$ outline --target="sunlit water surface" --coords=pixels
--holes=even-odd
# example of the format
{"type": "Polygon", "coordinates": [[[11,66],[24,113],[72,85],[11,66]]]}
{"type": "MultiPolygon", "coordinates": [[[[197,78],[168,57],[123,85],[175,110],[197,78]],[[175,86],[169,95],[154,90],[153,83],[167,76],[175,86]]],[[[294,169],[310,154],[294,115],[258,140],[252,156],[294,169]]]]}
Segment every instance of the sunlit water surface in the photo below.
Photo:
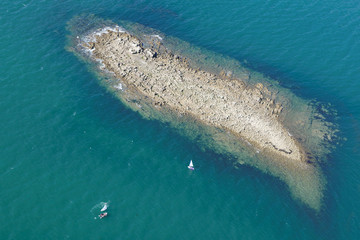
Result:
{"type": "Polygon", "coordinates": [[[262,0],[246,2],[230,1],[220,3],[216,1],[93,1],[7,1],[2,2],[0,20],[0,71],[0,108],[2,125],[0,136],[1,157],[0,166],[0,233],[3,239],[355,239],[360,235],[360,198],[359,158],[360,126],[359,63],[360,55],[359,2],[351,0],[345,2],[325,1],[305,2],[283,1],[277,2],[262,0]],[[292,198],[283,182],[250,167],[233,168],[231,160],[197,144],[162,123],[143,119],[136,113],[128,109],[98,84],[97,80],[85,65],[64,48],[66,43],[66,24],[75,14],[92,13],[114,21],[127,20],[140,23],[204,48],[232,57],[278,80],[280,84],[303,98],[330,104],[337,111],[341,137],[346,139],[329,156],[323,168],[328,183],[322,211],[318,214],[292,198]],[[98,216],[102,202],[109,202],[108,217],[100,220],[98,216]],[[186,167],[190,159],[194,160],[197,170],[192,172],[186,167]]]}

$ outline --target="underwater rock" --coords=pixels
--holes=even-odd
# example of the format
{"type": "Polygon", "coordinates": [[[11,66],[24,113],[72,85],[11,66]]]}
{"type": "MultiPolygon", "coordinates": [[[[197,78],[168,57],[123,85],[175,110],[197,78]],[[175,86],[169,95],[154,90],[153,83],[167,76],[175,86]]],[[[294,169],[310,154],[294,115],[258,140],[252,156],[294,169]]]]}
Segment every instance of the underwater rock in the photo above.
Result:
{"type": "MultiPolygon", "coordinates": [[[[280,178],[287,183],[292,194],[314,209],[320,209],[325,182],[317,162],[311,155],[311,145],[317,146],[323,144],[324,139],[331,139],[332,134],[326,124],[319,121],[317,127],[324,129],[314,134],[315,130],[312,124],[317,120],[307,113],[314,110],[308,105],[302,103],[298,109],[305,112],[303,119],[299,119],[298,114],[290,114],[292,95],[284,100],[276,96],[278,92],[285,91],[280,88],[275,90],[268,89],[261,80],[249,85],[249,72],[240,77],[236,74],[236,70],[208,71],[197,66],[192,59],[181,55],[166,44],[166,37],[153,37],[160,35],[150,34],[136,34],[113,23],[108,23],[98,27],[84,32],[81,37],[82,42],[76,42],[71,50],[81,57],[102,64],[98,71],[105,71],[112,74],[111,80],[103,81],[104,85],[116,95],[123,103],[144,116],[170,123],[176,127],[190,119],[188,126],[180,128],[188,129],[189,135],[193,134],[192,128],[201,129],[205,144],[216,151],[233,155],[240,164],[245,163],[280,178]],[[314,139],[307,145],[297,139],[314,139]],[[303,123],[300,129],[299,124],[294,124],[295,120],[303,123]],[[306,128],[310,131],[300,131],[306,128]]],[[[138,31],[139,26],[134,24],[134,32],[138,31]]],[[[77,20],[73,20],[72,27],[76,26],[77,20]]]]}

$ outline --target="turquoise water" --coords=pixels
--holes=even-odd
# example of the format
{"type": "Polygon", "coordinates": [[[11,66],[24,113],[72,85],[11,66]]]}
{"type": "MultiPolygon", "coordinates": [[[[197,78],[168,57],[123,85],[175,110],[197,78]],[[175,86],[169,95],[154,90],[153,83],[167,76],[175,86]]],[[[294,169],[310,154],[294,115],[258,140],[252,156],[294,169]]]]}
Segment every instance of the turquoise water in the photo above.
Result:
{"type": "Polygon", "coordinates": [[[0,233],[3,239],[357,239],[360,235],[360,180],[359,176],[360,110],[359,80],[360,39],[359,16],[360,4],[356,1],[271,1],[261,0],[245,2],[233,1],[155,1],[2,1],[0,20],[0,72],[1,151],[0,172],[0,233]],[[323,167],[328,182],[324,206],[319,215],[292,198],[283,182],[250,167],[233,168],[228,157],[203,149],[164,124],[143,119],[137,114],[129,110],[100,86],[84,64],[64,49],[66,42],[66,24],[75,14],[92,13],[113,20],[127,20],[140,23],[204,48],[238,59],[255,69],[271,76],[301,97],[329,103],[337,110],[341,136],[346,138],[329,157],[323,167]],[[99,220],[97,216],[101,202],[110,202],[109,217],[99,220]],[[196,172],[189,172],[186,167],[191,158],[199,168],[196,172]]]}

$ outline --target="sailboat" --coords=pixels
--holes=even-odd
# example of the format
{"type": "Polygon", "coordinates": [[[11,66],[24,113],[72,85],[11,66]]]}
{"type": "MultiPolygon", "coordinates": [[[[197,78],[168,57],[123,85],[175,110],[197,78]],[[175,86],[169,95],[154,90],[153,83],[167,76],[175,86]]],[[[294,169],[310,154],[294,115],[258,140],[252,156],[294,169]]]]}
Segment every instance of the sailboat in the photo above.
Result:
{"type": "Polygon", "coordinates": [[[190,160],[190,162],[188,166],[188,167],[190,170],[194,170],[194,168],[192,160],[190,160]]]}

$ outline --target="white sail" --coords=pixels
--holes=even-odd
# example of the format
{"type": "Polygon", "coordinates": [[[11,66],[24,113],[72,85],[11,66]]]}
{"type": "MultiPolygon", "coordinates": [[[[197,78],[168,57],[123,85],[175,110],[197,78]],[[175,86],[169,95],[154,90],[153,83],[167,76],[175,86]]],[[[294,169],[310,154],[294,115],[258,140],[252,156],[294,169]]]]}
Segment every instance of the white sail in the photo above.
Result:
{"type": "Polygon", "coordinates": [[[191,160],[189,165],[188,166],[188,167],[190,170],[194,170],[194,168],[192,160],[191,160]]]}
{"type": "Polygon", "coordinates": [[[107,210],[108,206],[106,202],[101,210],[102,213],[104,211],[107,210]]]}

